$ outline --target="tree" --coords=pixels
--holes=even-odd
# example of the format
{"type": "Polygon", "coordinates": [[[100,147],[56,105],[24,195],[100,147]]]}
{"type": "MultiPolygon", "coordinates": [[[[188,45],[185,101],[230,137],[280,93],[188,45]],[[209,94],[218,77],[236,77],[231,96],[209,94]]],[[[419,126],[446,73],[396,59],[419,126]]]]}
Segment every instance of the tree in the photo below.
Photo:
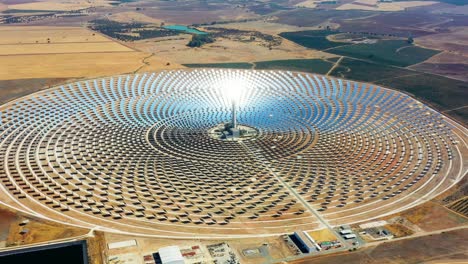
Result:
{"type": "Polygon", "coordinates": [[[187,45],[187,46],[192,47],[200,47],[205,44],[208,43],[213,43],[214,41],[214,39],[208,34],[200,34],[198,35],[194,34],[193,36],[192,34],[192,38],[190,41],[187,45]]]}
{"type": "Polygon", "coordinates": [[[407,41],[409,44],[413,44],[414,42],[414,40],[412,36],[409,36],[407,40],[407,41]]]}

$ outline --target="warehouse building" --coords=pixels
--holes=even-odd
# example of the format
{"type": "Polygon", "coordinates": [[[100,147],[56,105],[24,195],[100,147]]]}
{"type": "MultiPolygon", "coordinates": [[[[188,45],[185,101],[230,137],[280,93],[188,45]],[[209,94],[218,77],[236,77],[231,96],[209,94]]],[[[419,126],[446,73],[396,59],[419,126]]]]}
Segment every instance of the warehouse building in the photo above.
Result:
{"type": "Polygon", "coordinates": [[[169,247],[164,247],[159,249],[159,256],[162,264],[184,264],[184,259],[182,255],[178,246],[167,246],[169,247]]]}
{"type": "Polygon", "coordinates": [[[316,252],[321,250],[321,248],[310,235],[303,231],[296,231],[291,237],[293,241],[303,253],[309,253],[316,252]]]}

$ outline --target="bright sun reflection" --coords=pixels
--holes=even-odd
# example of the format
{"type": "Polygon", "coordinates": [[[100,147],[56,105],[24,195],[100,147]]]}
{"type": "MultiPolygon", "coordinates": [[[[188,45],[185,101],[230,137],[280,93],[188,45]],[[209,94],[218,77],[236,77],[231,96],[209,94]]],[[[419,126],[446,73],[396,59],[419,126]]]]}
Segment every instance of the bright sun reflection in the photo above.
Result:
{"type": "Polygon", "coordinates": [[[240,102],[246,87],[247,83],[244,76],[238,75],[237,72],[231,72],[221,81],[220,85],[222,89],[222,92],[230,103],[233,103],[237,104],[240,102]]]}

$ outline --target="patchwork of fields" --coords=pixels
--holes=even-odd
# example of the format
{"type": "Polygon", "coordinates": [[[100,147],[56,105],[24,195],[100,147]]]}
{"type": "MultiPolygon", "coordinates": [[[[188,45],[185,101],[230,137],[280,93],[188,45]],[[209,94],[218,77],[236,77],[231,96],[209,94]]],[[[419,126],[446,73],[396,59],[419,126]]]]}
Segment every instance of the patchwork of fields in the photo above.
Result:
{"type": "Polygon", "coordinates": [[[340,33],[335,31],[320,30],[318,31],[309,31],[287,32],[279,34],[283,37],[305,47],[320,50],[325,50],[329,53],[367,60],[379,63],[405,67],[424,61],[439,53],[440,51],[419,47],[405,40],[389,39],[379,39],[374,43],[370,44],[364,43],[357,43],[359,44],[340,42],[331,41],[326,37],[340,33]]]}
{"type": "Polygon", "coordinates": [[[150,53],[138,52],[126,46],[85,28],[73,27],[32,27],[0,27],[0,80],[28,79],[33,78],[73,78],[109,75],[114,74],[133,72],[137,70],[153,70],[181,66],[176,64],[167,65],[166,61],[160,58],[155,60],[150,53]]]}

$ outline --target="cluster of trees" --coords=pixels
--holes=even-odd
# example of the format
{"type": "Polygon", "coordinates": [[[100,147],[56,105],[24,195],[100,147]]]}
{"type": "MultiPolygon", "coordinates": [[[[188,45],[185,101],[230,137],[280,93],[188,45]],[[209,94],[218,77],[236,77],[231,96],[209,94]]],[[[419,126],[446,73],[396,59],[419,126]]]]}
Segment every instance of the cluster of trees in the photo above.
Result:
{"type": "Polygon", "coordinates": [[[151,38],[171,36],[178,35],[179,33],[178,31],[161,28],[147,28],[147,24],[137,23],[121,23],[114,21],[102,19],[90,21],[92,22],[91,29],[98,31],[110,37],[118,39],[122,41],[134,41],[138,40],[151,38]]]}
{"type": "Polygon", "coordinates": [[[407,43],[412,44],[414,43],[414,40],[412,36],[409,36],[407,39],[407,43]]]}
{"type": "Polygon", "coordinates": [[[268,42],[268,46],[276,46],[280,45],[282,40],[280,37],[276,37],[272,35],[266,34],[256,31],[251,31],[235,29],[215,27],[205,27],[205,29],[209,30],[213,33],[210,34],[215,38],[221,37],[228,38],[237,37],[250,36],[250,41],[254,41],[257,39],[261,39],[266,42],[268,42]]]}
{"type": "Polygon", "coordinates": [[[213,37],[209,34],[194,34],[191,39],[189,43],[186,45],[189,47],[200,47],[208,43],[212,43],[215,41],[213,37]]]}
{"type": "Polygon", "coordinates": [[[217,21],[207,22],[209,23],[192,24],[193,27],[207,26],[212,25],[221,24],[238,23],[242,23],[246,22],[255,21],[263,19],[264,18],[258,19],[260,18],[255,18],[253,19],[247,19],[233,20],[217,21]]]}

